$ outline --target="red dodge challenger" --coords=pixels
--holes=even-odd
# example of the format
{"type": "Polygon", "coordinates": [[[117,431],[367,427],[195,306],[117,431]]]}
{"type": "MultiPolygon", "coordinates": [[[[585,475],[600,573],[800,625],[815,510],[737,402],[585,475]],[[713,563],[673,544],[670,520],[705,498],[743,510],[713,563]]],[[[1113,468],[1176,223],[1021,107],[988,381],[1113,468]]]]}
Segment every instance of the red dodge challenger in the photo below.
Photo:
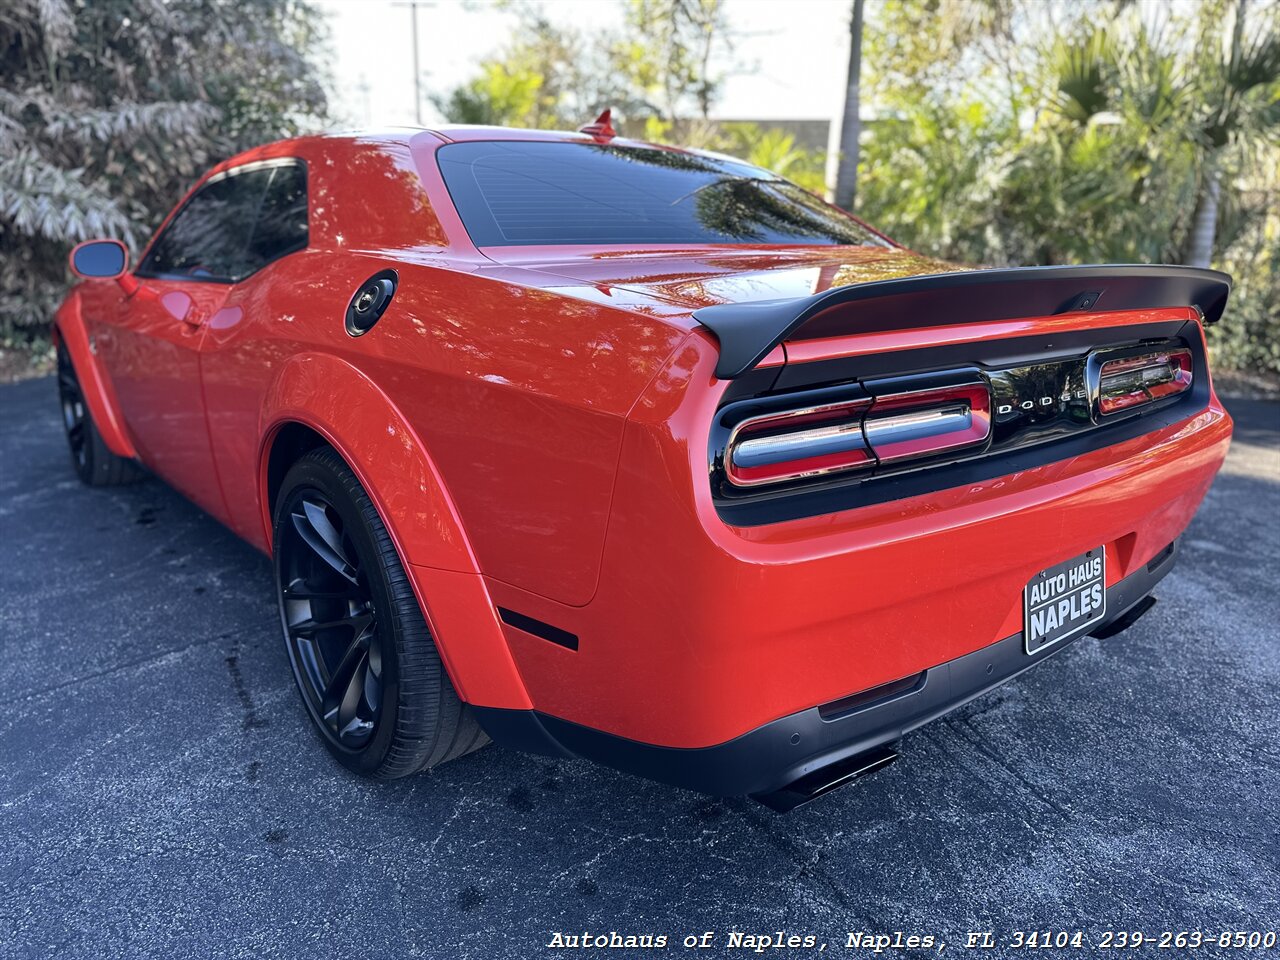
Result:
{"type": "Polygon", "coordinates": [[[678,786],[789,808],[893,761],[902,735],[1037,664],[1082,636],[1113,636],[1144,614],[1227,450],[1232,424],[1210,385],[1203,328],[1222,317],[1230,278],[1209,270],[1143,265],[968,270],[918,256],[778,176],[727,157],[616,138],[605,120],[576,134],[465,127],[301,138],[257,148],[215,167],[174,210],[131,271],[125,247],[112,239],[80,244],[70,258],[79,283],[56,314],[60,395],[74,466],[86,484],[116,484],[152,471],[273,559],[283,639],[309,716],[328,748],[348,768],[378,778],[401,777],[493,742],[552,757],[582,757],[678,786]]]}

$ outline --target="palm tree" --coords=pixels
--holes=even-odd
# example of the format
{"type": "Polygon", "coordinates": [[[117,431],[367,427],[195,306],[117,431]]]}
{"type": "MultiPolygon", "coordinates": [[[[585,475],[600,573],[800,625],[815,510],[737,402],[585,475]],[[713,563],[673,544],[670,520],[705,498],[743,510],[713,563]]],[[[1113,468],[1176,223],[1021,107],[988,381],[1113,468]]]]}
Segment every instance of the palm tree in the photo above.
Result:
{"type": "MultiPolygon", "coordinates": [[[[1236,0],[1234,23],[1228,57],[1225,62],[1209,61],[1197,78],[1196,88],[1203,106],[1194,132],[1202,154],[1201,183],[1184,261],[1193,266],[1207,267],[1213,258],[1224,168],[1233,147],[1246,154],[1258,143],[1273,139],[1280,128],[1280,37],[1274,15],[1253,32],[1245,29],[1249,0],[1236,0]]],[[[1205,18],[1220,13],[1215,10],[1202,13],[1205,18]]]]}
{"type": "Polygon", "coordinates": [[[1127,145],[1131,164],[1124,164],[1124,151],[1107,153],[1109,166],[1092,171],[1092,193],[1099,196],[1099,183],[1120,184],[1127,175],[1134,181],[1128,199],[1152,216],[1162,209],[1177,214],[1166,230],[1140,230],[1165,249],[1150,255],[1206,268],[1214,257],[1220,206],[1225,201],[1229,173],[1257,169],[1256,158],[1268,163],[1266,149],[1280,130],[1280,36],[1276,6],[1269,7],[1258,23],[1245,23],[1250,0],[1209,0],[1195,9],[1194,42],[1187,50],[1166,41],[1172,31],[1151,30],[1135,7],[1126,8],[1130,16],[1082,38],[1057,41],[1050,59],[1056,80],[1051,109],[1075,127],[1074,146],[1088,145],[1100,125],[1115,124],[1115,146],[1127,145]],[[1168,193],[1185,168],[1187,188],[1168,193]],[[1224,22],[1232,25],[1229,37],[1221,32],[1224,22]]]}
{"type": "Polygon", "coordinates": [[[861,91],[860,87],[864,0],[853,0],[850,23],[850,45],[844,106],[839,124],[833,128],[829,143],[827,167],[828,199],[843,209],[852,210],[856,197],[861,128],[861,91]]]}

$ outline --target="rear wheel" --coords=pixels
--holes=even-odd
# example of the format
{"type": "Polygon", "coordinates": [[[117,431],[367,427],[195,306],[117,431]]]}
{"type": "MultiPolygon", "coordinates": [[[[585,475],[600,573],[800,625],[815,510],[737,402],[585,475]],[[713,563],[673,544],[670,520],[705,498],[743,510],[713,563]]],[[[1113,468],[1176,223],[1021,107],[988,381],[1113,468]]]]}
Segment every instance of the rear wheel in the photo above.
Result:
{"type": "Polygon", "coordinates": [[[60,404],[73,466],[80,480],[89,486],[108,486],[134,483],[146,475],[135,461],[114,454],[107,446],[97,428],[92,415],[86,404],[77,374],[65,347],[59,346],[57,352],[57,372],[60,404]]]}
{"type": "Polygon", "coordinates": [[[309,715],[333,755],[350,770],[381,779],[397,778],[443,763],[486,744],[487,738],[453,688],[394,546],[369,497],[339,455],[327,446],[307,453],[287,472],[277,502],[274,530],[274,560],[283,631],[293,671],[309,715]]]}

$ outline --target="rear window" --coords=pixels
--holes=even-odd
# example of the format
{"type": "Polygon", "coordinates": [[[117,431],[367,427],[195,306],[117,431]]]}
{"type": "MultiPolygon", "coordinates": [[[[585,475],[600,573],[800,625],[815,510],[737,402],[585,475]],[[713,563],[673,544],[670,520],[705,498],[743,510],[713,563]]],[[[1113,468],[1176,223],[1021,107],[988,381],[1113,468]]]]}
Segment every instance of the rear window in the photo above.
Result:
{"type": "Polygon", "coordinates": [[[631,244],[743,244],[886,245],[879,237],[806,191],[762,169],[729,160],[667,150],[565,142],[484,141],[442,146],[437,155],[443,177],[471,239],[477,246],[631,244]]]}

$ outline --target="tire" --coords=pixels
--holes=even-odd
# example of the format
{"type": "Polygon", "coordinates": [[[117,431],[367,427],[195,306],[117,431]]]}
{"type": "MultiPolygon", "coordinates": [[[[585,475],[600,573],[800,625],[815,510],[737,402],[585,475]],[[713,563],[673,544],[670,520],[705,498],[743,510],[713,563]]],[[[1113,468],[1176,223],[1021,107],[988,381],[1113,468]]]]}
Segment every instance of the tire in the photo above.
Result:
{"type": "Polygon", "coordinates": [[[133,460],[116,455],[108,448],[99,431],[84,398],[75,368],[64,346],[59,345],[57,352],[57,365],[59,396],[65,430],[74,470],[82,483],[91,486],[116,486],[134,483],[146,477],[145,471],[133,460]]]}
{"type": "Polygon", "coordinates": [[[375,507],[350,468],[332,448],[322,447],[305,454],[287,472],[276,501],[273,544],[275,574],[283,634],[295,678],[310,718],[333,756],[350,770],[377,779],[394,779],[429,769],[483,746],[489,740],[454,690],[397,553],[375,507]]]}

